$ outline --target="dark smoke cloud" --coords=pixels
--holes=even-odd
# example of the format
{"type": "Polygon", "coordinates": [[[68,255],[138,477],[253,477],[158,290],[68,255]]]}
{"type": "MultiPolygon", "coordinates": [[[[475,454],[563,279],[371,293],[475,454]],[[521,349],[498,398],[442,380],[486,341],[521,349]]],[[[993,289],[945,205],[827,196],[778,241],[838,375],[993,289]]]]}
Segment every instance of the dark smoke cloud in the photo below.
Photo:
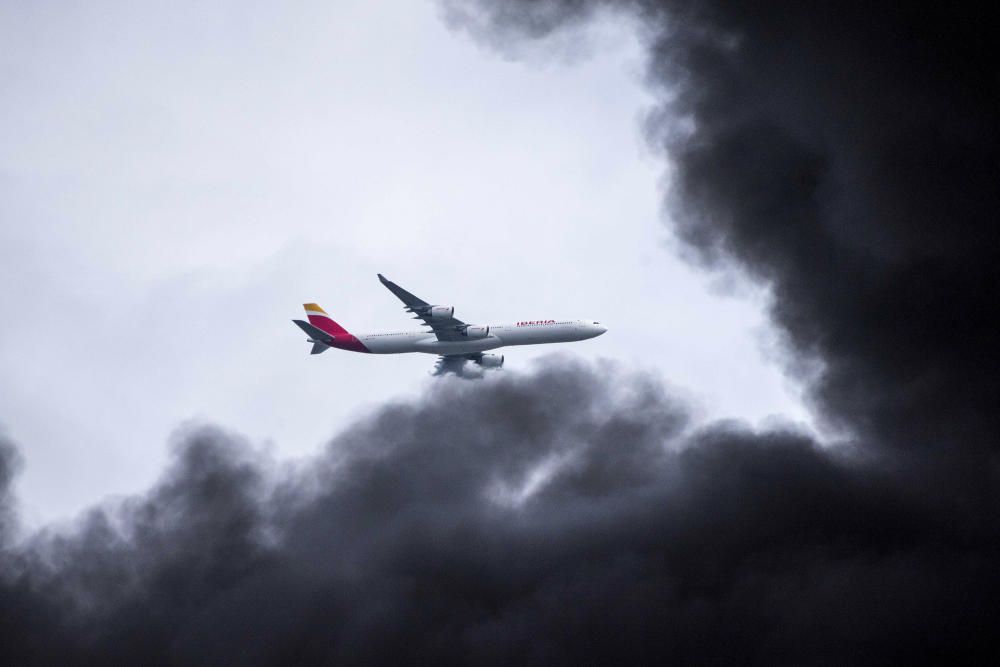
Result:
{"type": "Polygon", "coordinates": [[[772,319],[788,338],[793,363],[819,364],[811,389],[818,411],[851,431],[851,444],[823,447],[792,428],[755,432],[732,422],[692,428],[685,409],[652,378],[556,358],[531,375],[510,374],[478,384],[445,379],[418,402],[387,405],[336,436],[325,455],[300,470],[282,468],[231,434],[204,428],[179,435],[173,465],[147,494],[92,510],[68,528],[51,528],[19,540],[9,485],[18,460],[10,444],[0,445],[0,663],[252,663],[593,663],[598,662],[899,663],[996,656],[991,613],[1000,594],[997,477],[996,347],[990,320],[996,303],[997,78],[990,66],[993,28],[974,8],[854,8],[843,3],[761,4],[568,0],[452,6],[452,16],[496,40],[539,38],[617,7],[639,16],[650,53],[649,79],[665,99],[648,126],[675,167],[670,202],[678,234],[705,265],[739,270],[773,287],[772,319]]]}
{"type": "Polygon", "coordinates": [[[909,449],[996,449],[1000,430],[998,350],[993,319],[1000,297],[1000,270],[997,263],[1000,166],[998,159],[1000,96],[992,46],[998,25],[977,5],[893,3],[795,2],[742,3],[680,0],[550,0],[483,2],[445,2],[451,22],[507,38],[541,38],[616,8],[638,16],[650,53],[648,79],[664,98],[649,120],[649,132],[675,167],[670,202],[678,234],[699,259],[711,266],[735,265],[774,288],[772,315],[798,354],[819,362],[824,370],[812,388],[817,409],[872,443],[909,449]]]}
{"type": "MultiPolygon", "coordinates": [[[[994,323],[1000,288],[998,262],[1000,80],[992,63],[997,24],[983,5],[888,3],[741,3],[677,0],[551,0],[447,5],[452,22],[508,39],[544,39],[605,11],[624,11],[638,17],[649,48],[648,79],[663,99],[647,120],[649,135],[673,166],[668,203],[674,230],[698,262],[721,270],[735,268],[772,289],[771,318],[788,341],[791,369],[810,369],[809,391],[818,415],[852,433],[859,450],[893,471],[881,486],[899,485],[925,500],[921,521],[962,524],[956,550],[946,557],[931,534],[913,535],[927,559],[906,558],[879,575],[861,566],[835,596],[848,618],[866,619],[872,605],[884,605],[886,632],[870,636],[869,649],[906,650],[925,641],[917,635],[950,629],[959,617],[970,623],[963,636],[945,647],[957,652],[983,641],[985,607],[966,597],[967,574],[954,564],[978,562],[997,544],[1000,363],[994,323]],[[939,605],[879,595],[877,576],[939,587],[939,605]]],[[[785,575],[825,572],[833,581],[844,575],[821,548],[810,562],[788,563],[785,575]]],[[[813,659],[829,654],[805,632],[798,644],[787,635],[772,646],[772,657],[797,644],[813,659]]],[[[761,630],[786,632],[795,625],[794,617],[764,621],[761,630]]],[[[998,578],[981,570],[983,588],[995,591],[998,578]]],[[[813,488],[804,484],[788,494],[791,503],[813,488]]],[[[805,617],[814,598],[805,595],[805,617]]]]}
{"type": "Polygon", "coordinates": [[[299,471],[283,470],[230,434],[206,428],[182,434],[172,465],[148,494],[90,511],[69,531],[44,531],[6,551],[0,598],[3,664],[254,662],[281,663],[575,663],[617,660],[788,661],[896,660],[948,653],[987,633],[984,611],[992,604],[996,544],[977,544],[949,511],[915,493],[880,465],[849,450],[822,449],[794,429],[755,433],[735,423],[691,430],[684,409],[653,379],[557,358],[530,375],[510,374],[492,383],[443,382],[419,403],[388,405],[354,425],[332,442],[326,454],[299,471]]]}

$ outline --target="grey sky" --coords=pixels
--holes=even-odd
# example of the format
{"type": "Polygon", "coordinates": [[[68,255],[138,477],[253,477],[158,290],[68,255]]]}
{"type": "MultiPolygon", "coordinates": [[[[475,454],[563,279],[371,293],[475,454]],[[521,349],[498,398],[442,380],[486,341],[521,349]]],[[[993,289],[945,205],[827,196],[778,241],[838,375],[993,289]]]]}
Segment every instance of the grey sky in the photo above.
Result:
{"type": "MultiPolygon", "coordinates": [[[[210,421],[266,442],[283,458],[315,452],[351,415],[392,398],[422,391],[435,358],[422,355],[379,357],[333,352],[314,358],[291,322],[305,301],[317,301],[349,330],[408,328],[411,322],[374,276],[378,270],[427,300],[456,306],[456,316],[471,322],[550,317],[592,317],[610,326],[609,334],[562,351],[656,369],[713,417],[806,419],[806,413],[774,360],[759,294],[745,289],[737,299],[712,292],[711,278],[676,259],[659,216],[663,165],[643,144],[639,120],[650,99],[641,86],[641,50],[627,26],[610,23],[587,34],[595,55],[567,66],[558,59],[510,61],[447,29],[431,3],[340,2],[284,5],[170,3],[164,6],[13,3],[0,4],[0,390],[0,426],[19,444],[27,464],[18,486],[28,522],[66,516],[104,496],[145,488],[161,468],[170,432],[187,420],[210,421]]],[[[507,372],[515,372],[551,348],[507,350],[507,372]]]]}

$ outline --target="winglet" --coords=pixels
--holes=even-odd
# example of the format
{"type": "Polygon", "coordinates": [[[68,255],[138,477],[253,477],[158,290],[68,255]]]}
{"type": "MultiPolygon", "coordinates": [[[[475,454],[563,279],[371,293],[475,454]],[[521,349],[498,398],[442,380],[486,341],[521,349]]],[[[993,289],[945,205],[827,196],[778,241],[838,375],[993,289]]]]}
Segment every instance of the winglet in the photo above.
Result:
{"type": "Polygon", "coordinates": [[[430,305],[428,303],[417,297],[386,278],[380,272],[378,275],[380,282],[405,304],[410,309],[424,308],[430,305]]]}

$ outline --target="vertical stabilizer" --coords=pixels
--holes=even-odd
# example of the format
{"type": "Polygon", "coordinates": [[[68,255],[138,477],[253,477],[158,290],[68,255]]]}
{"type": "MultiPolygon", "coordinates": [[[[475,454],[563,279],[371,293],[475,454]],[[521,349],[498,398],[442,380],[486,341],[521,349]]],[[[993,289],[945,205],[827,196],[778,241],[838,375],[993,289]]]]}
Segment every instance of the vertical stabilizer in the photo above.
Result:
{"type": "Polygon", "coordinates": [[[357,352],[369,353],[370,351],[357,337],[351,334],[331,318],[317,303],[303,304],[309,321],[293,320],[297,326],[309,335],[309,341],[314,343],[311,354],[319,354],[330,347],[357,352]]]}
{"type": "Polygon", "coordinates": [[[333,336],[342,336],[349,335],[347,331],[330,317],[318,304],[310,303],[304,305],[308,320],[312,325],[333,336]]]}

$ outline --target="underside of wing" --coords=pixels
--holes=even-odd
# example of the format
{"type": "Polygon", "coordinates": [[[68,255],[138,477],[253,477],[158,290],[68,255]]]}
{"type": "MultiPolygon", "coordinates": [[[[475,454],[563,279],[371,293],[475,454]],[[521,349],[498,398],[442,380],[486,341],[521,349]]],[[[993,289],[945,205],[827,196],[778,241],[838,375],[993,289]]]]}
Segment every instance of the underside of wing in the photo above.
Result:
{"type": "Polygon", "coordinates": [[[438,340],[447,341],[464,340],[463,334],[466,324],[452,316],[454,308],[432,305],[409,292],[393,282],[385,278],[382,274],[377,274],[383,285],[405,304],[405,310],[414,314],[414,319],[421,319],[436,336],[438,340]]]}
{"type": "Polygon", "coordinates": [[[476,361],[482,357],[481,353],[471,353],[473,354],[451,355],[443,355],[438,358],[433,375],[438,376],[444,375],[451,373],[464,377],[464,370],[467,361],[476,361]]]}

